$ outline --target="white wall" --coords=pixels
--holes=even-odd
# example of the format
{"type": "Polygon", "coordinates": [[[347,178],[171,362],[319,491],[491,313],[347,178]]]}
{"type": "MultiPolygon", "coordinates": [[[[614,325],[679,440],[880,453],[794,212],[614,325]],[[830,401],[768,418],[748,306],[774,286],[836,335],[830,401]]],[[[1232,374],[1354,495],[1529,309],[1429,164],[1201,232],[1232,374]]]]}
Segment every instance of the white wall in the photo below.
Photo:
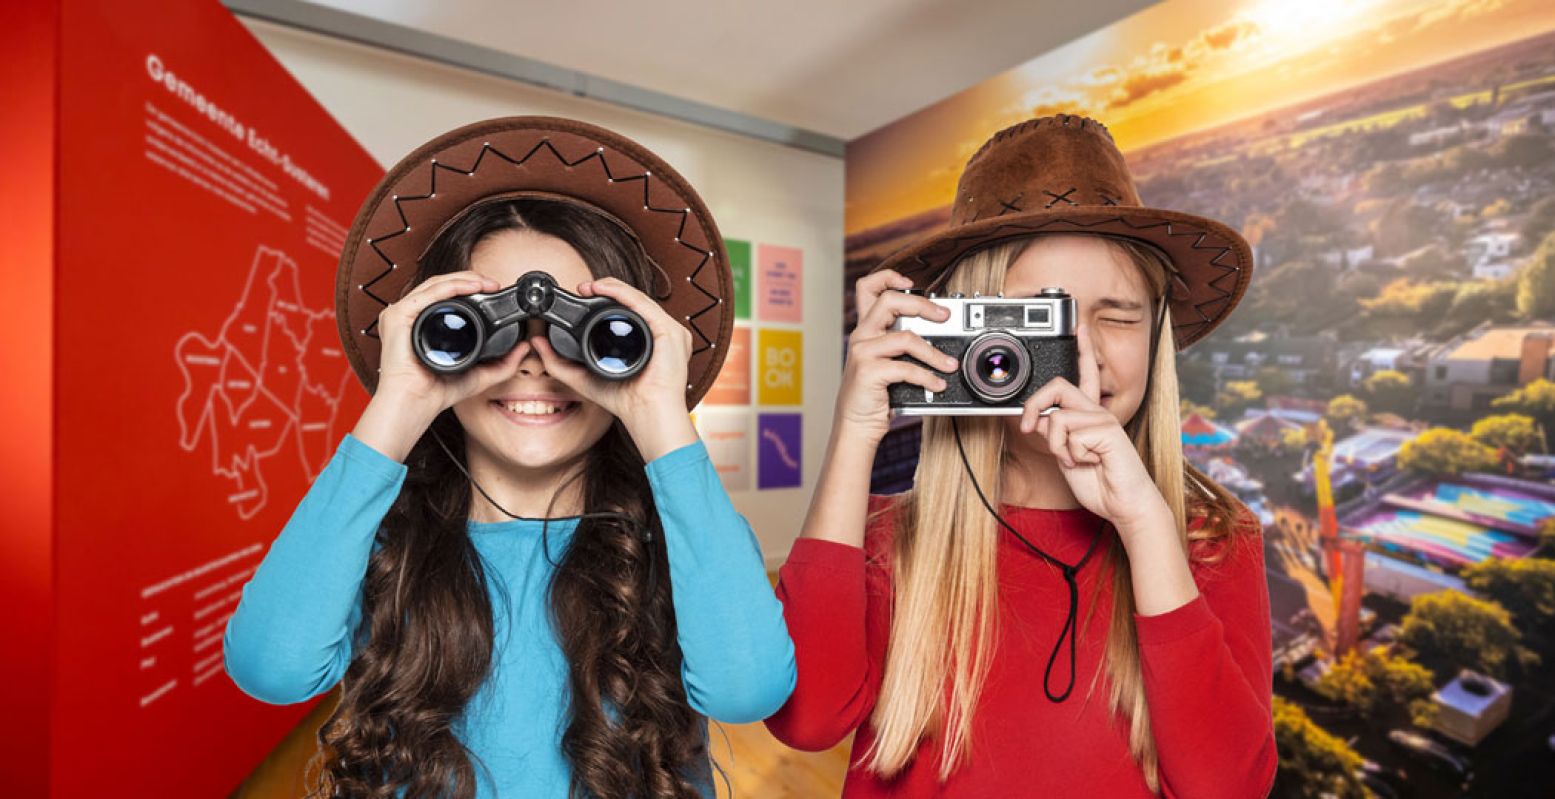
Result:
{"type": "Polygon", "coordinates": [[[804,251],[804,417],[803,486],[799,489],[733,492],[734,503],[755,528],[770,567],[781,563],[797,534],[818,475],[840,375],[843,226],[843,160],[685,123],[264,22],[240,18],[251,31],[385,168],[431,137],[470,121],[517,114],[541,114],[575,118],[613,129],[649,147],[680,171],[698,189],[725,237],[798,247],[804,251]]]}

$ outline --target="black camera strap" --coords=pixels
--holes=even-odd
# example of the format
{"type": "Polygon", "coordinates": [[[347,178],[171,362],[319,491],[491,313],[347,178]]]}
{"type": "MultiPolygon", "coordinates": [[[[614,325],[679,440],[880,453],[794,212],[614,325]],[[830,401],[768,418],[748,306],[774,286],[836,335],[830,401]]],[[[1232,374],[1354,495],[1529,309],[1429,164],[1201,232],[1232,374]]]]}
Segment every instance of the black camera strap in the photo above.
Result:
{"type": "Polygon", "coordinates": [[[1026,548],[1051,564],[1060,568],[1068,589],[1069,599],[1065,622],[1044,669],[1043,689],[1050,702],[1059,703],[1065,701],[1071,692],[1075,681],[1078,598],[1077,573],[1088,562],[1102,538],[1107,521],[1103,521],[1081,559],[1072,566],[1048,554],[1032,543],[1003,519],[985,495],[976,478],[965,452],[959,428],[959,419],[953,416],[951,422],[958,450],[967,475],[982,504],[999,524],[1014,536],[1026,548]],[[1052,669],[1066,638],[1069,643],[1069,671],[1068,684],[1061,694],[1055,695],[1050,686],[1052,669]]]}

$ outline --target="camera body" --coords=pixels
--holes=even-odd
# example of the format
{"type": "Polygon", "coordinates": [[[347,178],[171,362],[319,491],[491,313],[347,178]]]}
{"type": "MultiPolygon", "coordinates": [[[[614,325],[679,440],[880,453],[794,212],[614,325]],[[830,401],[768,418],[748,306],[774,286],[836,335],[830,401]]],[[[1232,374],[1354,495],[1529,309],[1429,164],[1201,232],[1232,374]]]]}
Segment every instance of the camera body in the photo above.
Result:
{"type": "Polygon", "coordinates": [[[526,322],[533,317],[547,322],[547,338],[559,355],[580,363],[601,378],[617,380],[632,377],[646,367],[652,353],[652,331],[641,316],[612,299],[602,296],[585,298],[560,288],[547,272],[531,270],[509,287],[494,293],[475,293],[438,301],[420,312],[411,330],[412,347],[419,361],[429,370],[446,375],[463,372],[482,362],[502,358],[527,335],[526,322]]]}
{"type": "MultiPolygon", "coordinates": [[[[935,348],[959,360],[960,368],[948,373],[933,369],[906,355],[897,358],[930,368],[944,378],[948,388],[936,393],[910,383],[896,383],[888,387],[889,406],[900,415],[1020,415],[1024,401],[1055,376],[1078,382],[1078,345],[1075,335],[1076,301],[1060,287],[1044,287],[1036,298],[1017,298],[952,295],[941,298],[929,293],[928,298],[952,312],[944,323],[910,316],[898,317],[891,329],[917,333],[935,348]]],[[[921,294],[921,290],[907,289],[906,293],[921,294]]]]}

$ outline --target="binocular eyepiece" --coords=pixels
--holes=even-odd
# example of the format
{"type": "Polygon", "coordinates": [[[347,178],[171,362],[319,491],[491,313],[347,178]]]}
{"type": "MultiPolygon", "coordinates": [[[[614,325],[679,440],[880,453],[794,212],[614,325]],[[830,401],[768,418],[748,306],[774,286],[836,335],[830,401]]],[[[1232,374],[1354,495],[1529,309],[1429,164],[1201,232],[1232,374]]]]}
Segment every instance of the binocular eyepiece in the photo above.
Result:
{"type": "Polygon", "coordinates": [[[479,363],[504,357],[526,334],[525,324],[531,317],[547,321],[547,338],[557,353],[584,366],[602,379],[621,380],[634,376],[646,366],[652,354],[652,330],[641,316],[608,297],[584,298],[560,288],[548,273],[533,270],[519,278],[512,286],[494,293],[476,293],[438,301],[418,314],[411,332],[413,349],[420,362],[434,372],[448,374],[462,373],[479,363]]]}

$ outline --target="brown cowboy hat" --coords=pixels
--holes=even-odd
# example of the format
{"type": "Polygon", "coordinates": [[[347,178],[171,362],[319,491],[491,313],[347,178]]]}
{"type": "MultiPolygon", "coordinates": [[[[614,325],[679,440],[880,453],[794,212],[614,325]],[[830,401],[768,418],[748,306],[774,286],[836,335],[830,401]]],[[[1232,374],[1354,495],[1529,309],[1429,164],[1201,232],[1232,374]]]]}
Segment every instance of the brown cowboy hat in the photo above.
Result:
{"type": "Polygon", "coordinates": [[[1176,349],[1180,351],[1209,333],[1227,317],[1246,291],[1253,267],[1252,249],[1238,232],[1222,223],[1198,215],[1143,206],[1123,157],[1103,124],[1082,116],[1058,115],[1027,120],[996,133],[969,160],[959,182],[948,227],[887,257],[875,269],[893,269],[912,278],[920,288],[938,288],[958,259],[971,252],[1014,237],[1040,233],[1091,233],[1139,240],[1162,251],[1172,272],[1167,299],[1172,313],[1176,349]]]}
{"type": "Polygon", "coordinates": [[[482,203],[522,197],[536,197],[579,204],[616,222],[637,239],[658,270],[652,286],[642,288],[693,334],[686,398],[689,409],[708,391],[725,358],[733,327],[732,276],[722,238],[708,209],[686,180],[660,158],[636,142],[601,127],[574,120],[535,116],[514,116],[473,123],[443,134],[416,149],[393,167],[368,196],[350,229],[336,274],[336,322],[351,366],[369,392],[375,391],[380,353],[377,320],[380,311],[406,293],[431,242],[449,225],[482,203]]]}

